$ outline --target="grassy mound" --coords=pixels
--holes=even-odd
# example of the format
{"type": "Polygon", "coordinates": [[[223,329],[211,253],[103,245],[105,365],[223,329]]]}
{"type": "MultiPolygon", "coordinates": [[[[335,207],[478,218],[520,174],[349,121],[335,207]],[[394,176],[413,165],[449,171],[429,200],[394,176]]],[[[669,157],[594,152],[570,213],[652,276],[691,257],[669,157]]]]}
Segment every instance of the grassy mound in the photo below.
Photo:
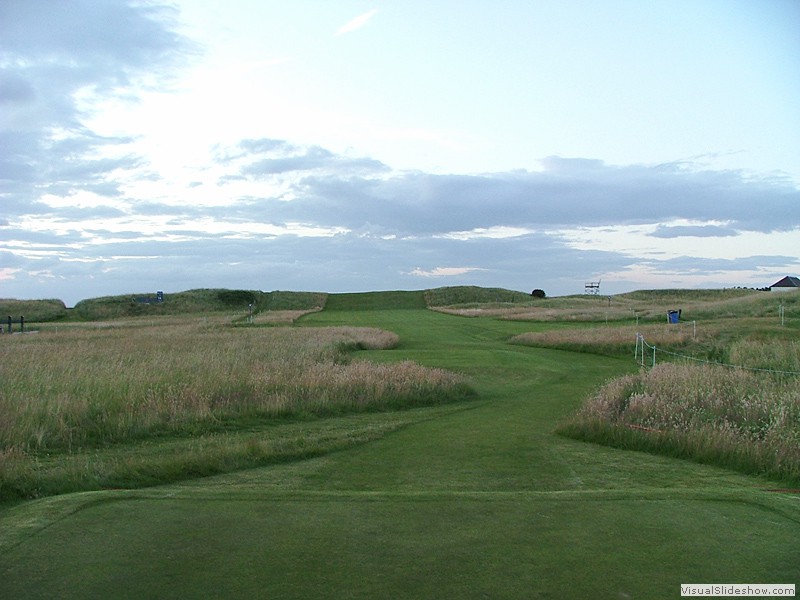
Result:
{"type": "Polygon", "coordinates": [[[169,315],[186,315],[196,313],[234,312],[247,314],[252,303],[254,312],[285,310],[311,310],[325,306],[325,294],[305,292],[288,292],[284,291],[264,292],[253,290],[199,289],[181,292],[164,294],[163,302],[156,302],[156,294],[136,294],[106,297],[84,300],[78,303],[71,312],[71,317],[76,320],[93,321],[144,316],[169,315]]]}
{"type": "Polygon", "coordinates": [[[756,296],[760,296],[761,292],[749,289],[739,288],[711,289],[685,289],[674,288],[666,289],[638,290],[617,295],[616,297],[623,300],[629,300],[637,302],[657,303],[694,302],[717,302],[734,300],[756,296]]]}
{"type": "Polygon", "coordinates": [[[329,294],[325,306],[325,311],[362,311],[408,309],[422,309],[426,308],[424,291],[382,291],[378,292],[350,293],[329,294]]]}
{"type": "Polygon", "coordinates": [[[505,304],[492,300],[487,290],[477,293],[474,302],[456,303],[459,298],[468,298],[444,289],[428,291],[430,306],[444,312],[466,316],[477,316],[526,321],[551,322],[591,322],[666,323],[668,311],[681,310],[680,321],[723,319],[778,318],[779,306],[783,306],[786,319],[796,327],[800,322],[800,293],[775,293],[743,289],[684,290],[674,289],[641,291],[609,296],[577,295],[536,299],[531,298],[506,301],[505,304]]]}
{"type": "Polygon", "coordinates": [[[454,286],[426,290],[425,295],[426,304],[431,307],[458,306],[482,304],[518,304],[531,302],[532,298],[529,294],[500,288],[486,288],[474,286],[454,286]]]}
{"type": "Polygon", "coordinates": [[[16,323],[22,315],[27,321],[32,322],[48,322],[61,320],[67,318],[68,311],[63,301],[57,299],[35,300],[26,300],[0,299],[0,325],[7,324],[7,317],[11,316],[16,323]]]}
{"type": "Polygon", "coordinates": [[[267,294],[260,295],[262,300],[259,305],[259,311],[304,311],[325,308],[328,294],[323,293],[311,292],[274,291],[267,294]]]}

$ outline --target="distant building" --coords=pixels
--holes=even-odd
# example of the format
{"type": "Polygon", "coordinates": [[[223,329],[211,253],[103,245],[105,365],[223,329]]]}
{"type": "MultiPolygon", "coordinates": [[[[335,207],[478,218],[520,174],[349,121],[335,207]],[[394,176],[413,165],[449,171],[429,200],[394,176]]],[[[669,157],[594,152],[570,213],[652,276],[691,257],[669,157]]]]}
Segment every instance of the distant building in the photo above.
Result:
{"type": "Polygon", "coordinates": [[[770,286],[770,291],[782,292],[796,290],[800,289],[800,278],[791,276],[787,276],[770,286]]]}

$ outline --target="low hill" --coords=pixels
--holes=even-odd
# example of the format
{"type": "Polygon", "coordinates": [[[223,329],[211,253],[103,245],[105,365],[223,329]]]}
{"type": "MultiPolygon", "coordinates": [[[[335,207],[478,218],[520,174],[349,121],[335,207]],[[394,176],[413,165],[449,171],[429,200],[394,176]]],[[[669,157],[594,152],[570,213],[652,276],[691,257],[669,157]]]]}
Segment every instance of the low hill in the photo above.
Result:
{"type": "Polygon", "coordinates": [[[537,299],[529,298],[525,301],[501,303],[488,300],[472,303],[456,303],[452,301],[454,295],[443,301],[441,306],[431,303],[432,308],[461,316],[498,318],[534,321],[568,321],[602,322],[615,321],[650,322],[665,322],[669,311],[680,311],[680,321],[734,318],[735,319],[773,317],[778,318],[780,306],[783,315],[794,322],[800,317],[800,292],[790,292],[780,293],[738,288],[725,289],[678,289],[644,290],[615,295],[576,295],[537,299]]]}
{"type": "Polygon", "coordinates": [[[425,291],[426,304],[431,307],[454,306],[466,306],[480,304],[511,304],[528,303],[535,299],[530,295],[522,292],[499,288],[486,288],[474,286],[451,286],[432,289],[425,291]]]}
{"type": "Polygon", "coordinates": [[[68,314],[68,310],[63,301],[57,299],[31,300],[0,299],[0,325],[6,323],[9,316],[17,323],[21,316],[27,321],[33,322],[56,321],[67,318],[68,314]]]}
{"type": "Polygon", "coordinates": [[[164,294],[162,302],[158,302],[154,294],[137,294],[90,299],[79,302],[72,311],[71,317],[76,320],[102,320],[127,317],[200,313],[227,312],[232,311],[246,313],[252,303],[254,313],[269,310],[308,310],[324,306],[326,295],[318,293],[277,291],[273,292],[263,292],[255,290],[197,289],[176,293],[164,294]]]}
{"type": "Polygon", "coordinates": [[[760,317],[777,316],[779,306],[783,305],[788,314],[800,313],[800,293],[784,293],[737,288],[693,290],[685,289],[642,290],[614,296],[614,302],[629,303],[631,307],[641,311],[656,310],[659,316],[667,309],[682,309],[682,318],[695,319],[760,317]]]}
{"type": "Polygon", "coordinates": [[[800,292],[779,293],[738,288],[722,289],[675,289],[641,290],[609,296],[578,295],[542,298],[535,298],[526,293],[500,288],[486,288],[474,286],[454,286],[415,291],[384,291],[330,294],[313,292],[201,289],[165,294],[159,303],[155,294],[128,294],[83,300],[68,310],[63,301],[55,299],[39,300],[0,299],[0,324],[10,316],[17,322],[22,315],[27,322],[92,321],[145,316],[230,312],[246,314],[251,303],[255,314],[268,311],[303,311],[324,308],[328,311],[431,308],[468,316],[484,316],[528,320],[551,320],[584,321],[641,319],[663,321],[668,310],[681,310],[681,320],[720,318],[762,317],[777,315],[779,306],[784,306],[785,316],[796,318],[800,311],[800,292]]]}
{"type": "Polygon", "coordinates": [[[426,309],[425,291],[385,291],[380,292],[347,293],[329,294],[325,306],[325,311],[353,311],[396,309],[426,309]]]}

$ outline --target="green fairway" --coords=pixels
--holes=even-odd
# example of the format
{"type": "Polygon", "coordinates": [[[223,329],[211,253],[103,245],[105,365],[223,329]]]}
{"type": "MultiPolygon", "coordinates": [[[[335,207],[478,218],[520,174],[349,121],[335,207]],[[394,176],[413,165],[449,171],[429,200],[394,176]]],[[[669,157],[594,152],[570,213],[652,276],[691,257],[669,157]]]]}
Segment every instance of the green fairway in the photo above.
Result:
{"type": "Polygon", "coordinates": [[[478,393],[477,400],[410,413],[406,423],[371,441],[313,458],[144,490],[114,490],[59,496],[22,504],[0,511],[0,598],[176,597],[351,598],[679,598],[681,583],[800,583],[800,495],[768,491],[775,483],[709,466],[578,442],[553,434],[557,424],[579,407],[586,394],[605,380],[636,368],[634,361],[507,344],[510,337],[545,325],[451,316],[415,308],[421,297],[399,292],[403,309],[382,310],[379,299],[330,295],[327,310],[303,318],[301,326],[352,325],[386,328],[402,339],[396,349],[360,352],[374,361],[411,360],[464,373],[478,393]]]}

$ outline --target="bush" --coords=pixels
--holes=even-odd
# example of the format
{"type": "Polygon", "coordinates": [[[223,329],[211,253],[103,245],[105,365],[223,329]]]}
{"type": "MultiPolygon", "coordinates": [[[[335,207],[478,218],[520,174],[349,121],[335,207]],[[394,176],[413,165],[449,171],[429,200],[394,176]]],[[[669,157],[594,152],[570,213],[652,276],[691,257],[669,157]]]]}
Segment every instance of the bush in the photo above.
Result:
{"type": "Polygon", "coordinates": [[[218,293],[218,298],[219,302],[226,306],[239,307],[237,308],[245,307],[256,302],[257,298],[255,292],[244,290],[220,290],[218,293]]]}

